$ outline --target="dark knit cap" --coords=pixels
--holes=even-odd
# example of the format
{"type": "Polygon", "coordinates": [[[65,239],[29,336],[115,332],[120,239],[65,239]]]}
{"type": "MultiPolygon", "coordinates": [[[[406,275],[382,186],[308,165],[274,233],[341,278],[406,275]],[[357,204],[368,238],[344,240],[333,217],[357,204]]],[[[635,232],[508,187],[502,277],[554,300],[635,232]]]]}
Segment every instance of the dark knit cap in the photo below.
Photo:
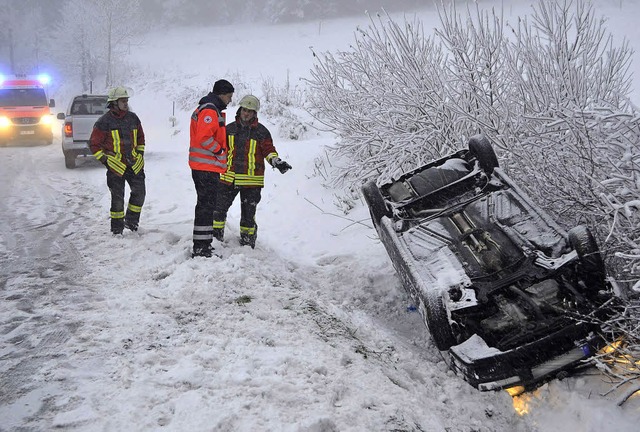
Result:
{"type": "Polygon", "coordinates": [[[222,79],[217,81],[216,81],[213,87],[213,93],[217,95],[225,94],[229,93],[233,93],[235,90],[231,83],[226,80],[222,79]]]}

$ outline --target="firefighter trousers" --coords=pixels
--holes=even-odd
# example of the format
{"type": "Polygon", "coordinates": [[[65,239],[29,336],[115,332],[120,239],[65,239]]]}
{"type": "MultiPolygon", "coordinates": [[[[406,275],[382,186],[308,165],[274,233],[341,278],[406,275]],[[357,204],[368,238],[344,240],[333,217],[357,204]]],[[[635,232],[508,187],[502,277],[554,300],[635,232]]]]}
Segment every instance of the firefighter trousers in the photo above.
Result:
{"type": "Polygon", "coordinates": [[[241,236],[249,236],[255,244],[255,238],[257,234],[257,226],[255,218],[257,206],[261,199],[261,187],[246,187],[240,188],[221,182],[219,186],[214,215],[214,226],[220,230],[219,235],[223,236],[228,211],[237,195],[240,194],[241,211],[240,228],[241,236]]]}
{"type": "Polygon", "coordinates": [[[107,184],[111,194],[111,206],[110,210],[111,224],[111,231],[117,234],[122,233],[126,222],[128,226],[137,228],[139,222],[141,210],[145,200],[146,195],[145,178],[144,170],[142,170],[136,175],[130,167],[127,167],[123,176],[119,176],[107,168],[107,184]],[[125,184],[129,183],[130,193],[127,208],[125,215],[125,184]]]}
{"type": "Polygon", "coordinates": [[[192,170],[192,175],[197,195],[197,200],[195,210],[193,237],[194,249],[199,248],[205,248],[211,245],[213,238],[213,218],[215,207],[216,197],[219,185],[219,173],[206,171],[192,170]]]}

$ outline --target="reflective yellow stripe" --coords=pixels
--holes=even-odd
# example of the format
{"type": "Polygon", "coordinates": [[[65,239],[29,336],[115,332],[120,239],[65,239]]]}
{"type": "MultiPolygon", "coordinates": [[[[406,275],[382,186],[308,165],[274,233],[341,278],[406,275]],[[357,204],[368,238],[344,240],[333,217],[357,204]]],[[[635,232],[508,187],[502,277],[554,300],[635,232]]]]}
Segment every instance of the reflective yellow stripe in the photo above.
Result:
{"type": "Polygon", "coordinates": [[[126,216],[125,215],[124,211],[120,212],[115,212],[111,211],[110,213],[110,217],[113,219],[122,219],[126,216]]]}
{"type": "Polygon", "coordinates": [[[111,132],[112,136],[114,151],[114,153],[118,154],[121,153],[121,147],[120,149],[121,143],[120,138],[118,130],[112,130],[111,132]]]}
{"type": "Polygon", "coordinates": [[[272,158],[277,157],[278,157],[278,154],[275,152],[271,152],[273,153],[268,154],[265,159],[268,161],[266,162],[270,162],[272,158]]]}
{"type": "Polygon", "coordinates": [[[221,174],[220,179],[227,182],[232,183],[234,182],[235,174],[234,172],[229,171],[225,172],[227,173],[221,174]]]}
{"type": "Polygon", "coordinates": [[[240,226],[240,231],[241,235],[243,233],[250,235],[254,235],[256,230],[255,227],[248,227],[240,226]]]}
{"type": "Polygon", "coordinates": [[[232,166],[234,153],[235,143],[235,137],[234,135],[230,135],[227,137],[228,141],[228,153],[227,166],[230,167],[232,166]]]}
{"type": "Polygon", "coordinates": [[[264,187],[264,176],[260,175],[251,175],[235,173],[235,184],[239,186],[259,186],[264,187]]]}
{"type": "Polygon", "coordinates": [[[136,175],[137,174],[141,171],[141,170],[144,165],[144,161],[143,157],[139,156],[138,156],[135,164],[133,165],[132,169],[136,175]]]}
{"type": "Polygon", "coordinates": [[[137,136],[138,132],[137,128],[135,129],[133,129],[133,146],[134,150],[137,145],[137,136]]]}
{"type": "Polygon", "coordinates": [[[107,156],[107,160],[108,166],[121,175],[123,175],[126,169],[126,165],[120,161],[118,157],[116,156],[107,156]]]}
{"type": "Polygon", "coordinates": [[[139,213],[141,212],[141,206],[137,206],[129,203],[128,206],[128,210],[139,213]]]}
{"type": "Polygon", "coordinates": [[[214,220],[213,223],[213,228],[216,229],[224,229],[225,227],[225,222],[227,221],[220,221],[214,220]]]}
{"type": "Polygon", "coordinates": [[[249,141],[249,148],[247,160],[247,175],[251,176],[255,176],[256,162],[255,152],[256,153],[257,142],[254,138],[249,141]]]}

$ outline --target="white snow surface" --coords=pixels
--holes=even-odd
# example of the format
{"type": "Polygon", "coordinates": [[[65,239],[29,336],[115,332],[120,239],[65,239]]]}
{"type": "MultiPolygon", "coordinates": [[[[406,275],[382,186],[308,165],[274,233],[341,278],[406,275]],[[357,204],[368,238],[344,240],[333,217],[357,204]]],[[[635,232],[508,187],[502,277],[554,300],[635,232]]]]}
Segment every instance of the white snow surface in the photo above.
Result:
{"type": "MultiPolygon", "coordinates": [[[[133,47],[128,61],[138,65],[141,78],[129,84],[136,92],[129,103],[141,119],[147,136],[146,166],[147,194],[139,231],[114,238],[109,232],[109,198],[103,166],[90,158],[78,160],[78,168],[66,170],[58,141],[50,146],[0,148],[0,431],[465,431],[636,431],[640,422],[640,396],[618,405],[626,389],[604,394],[610,387],[596,369],[549,383],[519,399],[529,411],[520,416],[507,392],[479,392],[449,370],[431,341],[420,316],[411,305],[370,222],[367,209],[362,202],[346,216],[334,206],[335,196],[314,173],[314,158],[336,139],[313,130],[301,141],[279,139],[276,119],[260,118],[273,133],[279,154],[294,167],[284,175],[269,169],[257,217],[259,232],[256,250],[238,245],[239,201],[229,213],[225,243],[213,242],[220,257],[190,258],[195,193],[187,161],[189,110],[176,111],[177,126],[171,125],[172,97],[185,85],[208,88],[213,79],[241,76],[259,96],[262,82],[270,77],[277,83],[306,76],[314,61],[309,46],[319,51],[347,49],[357,25],[367,25],[367,17],[295,25],[173,30],[150,35],[142,47],[133,47]]],[[[638,3],[622,2],[597,9],[610,17],[610,30],[638,44],[638,3]]],[[[421,15],[427,29],[438,18],[432,10],[421,15]]],[[[73,92],[55,95],[59,107],[66,107],[73,92]]],[[[513,15],[527,7],[506,10],[513,15]]]]}

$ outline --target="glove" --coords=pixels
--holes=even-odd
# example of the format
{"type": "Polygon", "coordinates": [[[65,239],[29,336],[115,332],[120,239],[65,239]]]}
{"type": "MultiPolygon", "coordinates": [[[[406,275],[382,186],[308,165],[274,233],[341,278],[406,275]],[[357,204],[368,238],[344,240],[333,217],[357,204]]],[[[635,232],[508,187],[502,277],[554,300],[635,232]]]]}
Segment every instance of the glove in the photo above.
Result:
{"type": "Polygon", "coordinates": [[[278,157],[276,157],[270,160],[273,167],[277,169],[283,174],[289,170],[293,168],[292,167],[291,165],[285,161],[282,160],[278,157]]]}
{"type": "Polygon", "coordinates": [[[103,157],[99,159],[100,163],[104,164],[103,165],[108,167],[108,162],[107,164],[108,159],[106,155],[103,155],[103,157]]]}

